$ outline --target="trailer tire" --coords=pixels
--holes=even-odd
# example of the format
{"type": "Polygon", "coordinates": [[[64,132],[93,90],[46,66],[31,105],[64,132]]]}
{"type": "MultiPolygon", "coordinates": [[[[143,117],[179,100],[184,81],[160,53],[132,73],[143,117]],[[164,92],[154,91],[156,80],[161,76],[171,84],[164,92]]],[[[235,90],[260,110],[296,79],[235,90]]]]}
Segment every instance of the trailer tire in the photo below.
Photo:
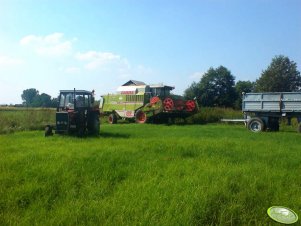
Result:
{"type": "Polygon", "coordinates": [[[136,123],[138,123],[142,124],[146,122],[147,121],[147,117],[146,113],[141,110],[138,110],[135,115],[135,119],[136,123]]]}
{"type": "Polygon", "coordinates": [[[256,117],[257,118],[253,118],[249,120],[247,126],[250,131],[255,132],[261,132],[265,130],[265,125],[264,123],[260,118],[256,117]]]}
{"type": "Polygon", "coordinates": [[[111,113],[108,118],[109,125],[110,124],[116,124],[117,122],[117,118],[116,114],[112,113],[111,113]]]}
{"type": "Polygon", "coordinates": [[[268,121],[268,125],[267,126],[270,131],[279,131],[279,118],[274,117],[270,117],[268,121]]]}

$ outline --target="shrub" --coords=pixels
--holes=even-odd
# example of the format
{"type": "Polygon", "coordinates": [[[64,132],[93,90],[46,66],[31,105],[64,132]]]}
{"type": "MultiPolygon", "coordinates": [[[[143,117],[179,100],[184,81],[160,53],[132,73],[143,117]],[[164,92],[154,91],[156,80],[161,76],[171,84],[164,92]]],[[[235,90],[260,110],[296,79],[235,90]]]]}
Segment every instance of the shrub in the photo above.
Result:
{"type": "Polygon", "coordinates": [[[230,109],[232,108],[212,108],[206,107],[208,108],[201,108],[198,113],[187,118],[186,121],[189,124],[201,124],[212,123],[221,122],[219,121],[223,118],[227,118],[231,119],[236,118],[242,118],[243,115],[241,111],[230,109]]]}

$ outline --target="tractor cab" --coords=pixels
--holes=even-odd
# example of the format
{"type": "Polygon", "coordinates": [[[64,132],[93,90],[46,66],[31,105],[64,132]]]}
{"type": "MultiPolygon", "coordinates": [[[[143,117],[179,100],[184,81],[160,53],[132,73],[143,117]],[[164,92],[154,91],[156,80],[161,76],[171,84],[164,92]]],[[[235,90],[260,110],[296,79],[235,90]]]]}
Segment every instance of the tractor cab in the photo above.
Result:
{"type": "Polygon", "coordinates": [[[55,133],[74,133],[79,136],[83,136],[87,133],[94,134],[99,134],[99,129],[100,123],[99,118],[100,114],[98,106],[94,106],[94,91],[76,90],[61,90],[58,99],[58,103],[56,115],[56,120],[55,133]]]}
{"type": "Polygon", "coordinates": [[[86,109],[92,108],[94,103],[94,92],[87,91],[81,90],[61,90],[60,93],[59,97],[59,101],[57,109],[58,112],[63,111],[70,111],[86,109]]]}

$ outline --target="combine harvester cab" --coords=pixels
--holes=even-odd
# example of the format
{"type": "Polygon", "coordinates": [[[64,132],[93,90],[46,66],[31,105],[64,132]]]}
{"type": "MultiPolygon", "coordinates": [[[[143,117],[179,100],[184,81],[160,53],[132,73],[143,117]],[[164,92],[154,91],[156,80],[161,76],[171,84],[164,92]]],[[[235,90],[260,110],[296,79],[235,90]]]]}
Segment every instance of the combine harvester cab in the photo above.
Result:
{"type": "Polygon", "coordinates": [[[117,94],[109,94],[102,97],[101,109],[104,115],[108,115],[108,122],[112,124],[116,124],[118,119],[134,119],[137,123],[154,122],[166,122],[175,118],[185,118],[197,112],[198,110],[198,106],[195,100],[185,100],[182,96],[170,94],[170,91],[174,89],[174,87],[161,84],[153,85],[147,85],[142,82],[131,80],[126,83],[117,89],[117,94]]]}

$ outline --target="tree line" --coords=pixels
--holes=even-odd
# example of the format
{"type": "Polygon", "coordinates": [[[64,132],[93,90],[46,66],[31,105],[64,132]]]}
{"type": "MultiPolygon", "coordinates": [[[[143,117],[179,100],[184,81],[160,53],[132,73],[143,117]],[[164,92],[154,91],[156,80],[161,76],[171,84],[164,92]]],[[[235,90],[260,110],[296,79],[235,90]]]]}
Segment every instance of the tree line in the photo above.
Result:
{"type": "Polygon", "coordinates": [[[45,93],[39,94],[39,91],[34,88],[32,88],[24,90],[21,96],[23,102],[23,106],[30,107],[56,107],[58,99],[56,98],[51,98],[51,96],[45,93]]]}
{"type": "Polygon", "coordinates": [[[240,109],[242,101],[242,93],[255,92],[286,92],[301,91],[301,78],[300,73],[297,69],[297,64],[286,56],[280,55],[274,57],[266,70],[262,71],[261,75],[255,82],[247,81],[239,81],[235,83],[235,78],[227,68],[223,66],[216,68],[209,68],[207,72],[203,74],[203,75],[199,82],[193,82],[184,92],[184,96],[189,99],[196,98],[200,106],[213,107],[228,107],[240,109]]]}
{"type": "MultiPolygon", "coordinates": [[[[301,77],[300,73],[297,69],[297,64],[286,56],[280,55],[274,57],[266,70],[262,71],[261,75],[255,82],[249,81],[237,81],[235,84],[235,79],[230,70],[223,66],[216,68],[211,67],[202,77],[199,82],[193,82],[184,92],[184,97],[188,99],[196,98],[200,106],[211,107],[229,107],[239,109],[241,108],[242,98],[242,93],[255,92],[286,92],[301,91],[301,77]]],[[[21,97],[23,101],[23,106],[30,107],[57,107],[57,98],[51,98],[51,96],[45,93],[39,94],[39,91],[33,88],[23,90],[21,97]]]]}

